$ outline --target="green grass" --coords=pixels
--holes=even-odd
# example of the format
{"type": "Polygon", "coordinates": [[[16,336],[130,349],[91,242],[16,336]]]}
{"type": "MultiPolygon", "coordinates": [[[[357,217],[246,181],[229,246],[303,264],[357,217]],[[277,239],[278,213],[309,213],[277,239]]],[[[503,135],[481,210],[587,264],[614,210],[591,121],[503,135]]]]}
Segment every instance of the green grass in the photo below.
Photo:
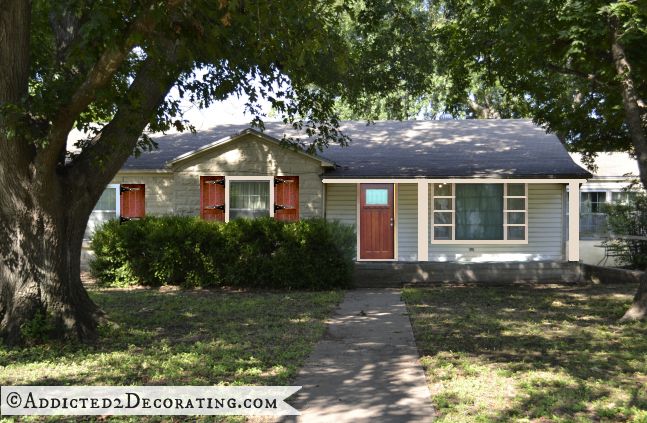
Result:
{"type": "Polygon", "coordinates": [[[606,286],[545,287],[514,286],[510,287],[441,287],[425,289],[405,289],[403,296],[407,304],[419,350],[439,422],[495,422],[499,421],[556,422],[624,421],[647,422],[647,323],[618,324],[617,320],[629,304],[637,286],[606,286]]]}
{"type": "Polygon", "coordinates": [[[0,384],[5,385],[284,385],[289,384],[324,331],[324,320],[343,297],[343,292],[298,292],[278,293],[256,292],[223,292],[204,290],[162,292],[155,290],[121,290],[107,289],[91,291],[91,296],[107,313],[112,323],[101,328],[102,338],[94,345],[66,344],[53,343],[9,350],[0,346],[0,384]]]}

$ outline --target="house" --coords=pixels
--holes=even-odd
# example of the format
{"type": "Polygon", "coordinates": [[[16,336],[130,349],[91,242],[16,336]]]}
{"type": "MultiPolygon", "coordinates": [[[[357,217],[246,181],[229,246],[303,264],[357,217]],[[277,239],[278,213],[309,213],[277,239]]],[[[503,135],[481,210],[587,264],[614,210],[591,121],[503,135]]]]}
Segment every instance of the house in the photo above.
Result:
{"type": "MultiPolygon", "coordinates": [[[[604,208],[605,204],[630,201],[640,189],[638,164],[635,159],[625,152],[609,152],[598,154],[595,160],[596,169],[592,177],[581,187],[580,200],[580,257],[582,262],[588,264],[602,264],[612,266],[617,264],[614,256],[605,256],[605,250],[601,244],[610,236],[607,226],[607,218],[604,208]]],[[[577,153],[570,153],[575,162],[583,166],[581,154],[577,153]]]]}
{"type": "Polygon", "coordinates": [[[226,125],[199,132],[163,136],[157,139],[159,149],[129,160],[107,188],[90,219],[88,234],[96,223],[109,218],[133,219],[147,215],[175,214],[199,216],[206,220],[227,221],[241,217],[267,216],[286,221],[314,217],[336,220],[357,227],[357,261],[405,261],[482,262],[579,261],[579,189],[591,174],[574,162],[557,138],[527,120],[455,120],[451,121],[385,121],[368,125],[362,122],[343,122],[342,131],[353,139],[348,147],[332,146],[316,156],[281,145],[283,135],[301,136],[280,123],[268,123],[263,133],[245,126],[226,125]],[[576,195],[566,200],[567,189],[576,195]]]}

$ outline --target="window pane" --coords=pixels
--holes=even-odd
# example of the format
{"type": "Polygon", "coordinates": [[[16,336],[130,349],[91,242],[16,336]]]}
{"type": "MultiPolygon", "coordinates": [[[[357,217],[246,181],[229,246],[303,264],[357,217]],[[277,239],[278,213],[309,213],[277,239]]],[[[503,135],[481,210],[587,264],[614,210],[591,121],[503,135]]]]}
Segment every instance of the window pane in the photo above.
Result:
{"type": "Polygon", "coordinates": [[[106,188],[102,194],[95,207],[94,210],[116,211],[116,188],[106,188]]]}
{"type": "Polygon", "coordinates": [[[509,227],[507,228],[508,232],[508,240],[524,240],[525,238],[525,227],[509,227]]]}
{"type": "Polygon", "coordinates": [[[435,212],[434,215],[434,223],[437,224],[451,224],[452,222],[451,212],[435,212]]]}
{"type": "Polygon", "coordinates": [[[507,221],[508,224],[525,224],[525,213],[523,212],[508,212],[507,221]]]}
{"type": "Polygon", "coordinates": [[[452,186],[449,182],[444,184],[434,184],[434,196],[452,196],[452,186]]]}
{"type": "Polygon", "coordinates": [[[243,218],[255,218],[265,216],[269,216],[269,182],[265,181],[232,181],[230,184],[230,219],[243,218]]]}
{"type": "Polygon", "coordinates": [[[84,239],[89,240],[96,229],[96,228],[105,222],[112,219],[116,219],[117,215],[116,204],[117,188],[111,187],[107,187],[104,191],[90,215],[88,221],[84,235],[84,239]]]}
{"type": "Polygon", "coordinates": [[[635,202],[636,194],[635,192],[626,192],[622,191],[624,192],[612,192],[612,197],[611,197],[613,202],[621,202],[619,203],[629,204],[635,202]]]}
{"type": "Polygon", "coordinates": [[[366,189],[366,205],[388,205],[388,189],[366,189]]]}
{"type": "Polygon", "coordinates": [[[525,199],[521,198],[508,198],[507,201],[507,209],[510,210],[525,210],[525,199]]]}
{"type": "Polygon", "coordinates": [[[602,206],[606,201],[606,192],[582,192],[581,195],[581,211],[584,213],[599,213],[603,212],[602,206]]]}
{"type": "Polygon", "coordinates": [[[523,184],[508,184],[507,189],[507,195],[510,196],[525,196],[525,185],[523,184]]]}
{"type": "Polygon", "coordinates": [[[445,226],[442,226],[438,227],[434,227],[434,239],[443,240],[450,240],[451,238],[451,227],[445,226]]]}
{"type": "Polygon", "coordinates": [[[437,210],[451,210],[452,203],[452,199],[448,198],[444,199],[443,198],[439,199],[435,198],[437,199],[434,199],[434,209],[437,210]]]}
{"type": "Polygon", "coordinates": [[[456,184],[456,240],[503,240],[503,184],[456,184]]]}
{"type": "Polygon", "coordinates": [[[594,239],[608,236],[607,215],[603,213],[582,213],[580,216],[580,238],[587,239],[594,239]]]}

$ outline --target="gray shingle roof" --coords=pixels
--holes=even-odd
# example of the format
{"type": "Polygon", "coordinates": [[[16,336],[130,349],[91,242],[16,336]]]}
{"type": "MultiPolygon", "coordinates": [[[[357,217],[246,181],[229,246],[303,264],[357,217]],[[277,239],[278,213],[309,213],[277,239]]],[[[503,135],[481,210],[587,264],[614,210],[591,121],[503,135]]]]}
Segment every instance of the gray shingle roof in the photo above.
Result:
{"type": "MultiPolygon", "coordinates": [[[[327,171],[325,176],[332,178],[393,177],[490,177],[537,178],[541,177],[564,178],[588,178],[591,174],[574,162],[556,136],[549,134],[528,120],[444,120],[440,121],[382,121],[368,125],[363,122],[343,122],[342,131],[352,139],[349,147],[332,146],[322,152],[321,157],[334,162],[339,166],[335,169],[327,171]]],[[[160,149],[128,160],[123,169],[155,169],[164,168],[167,162],[181,155],[223,138],[243,131],[249,125],[222,125],[193,134],[188,133],[168,135],[156,138],[160,149]]],[[[284,134],[295,137],[305,137],[280,123],[266,123],[265,134],[281,139],[284,134]]]]}

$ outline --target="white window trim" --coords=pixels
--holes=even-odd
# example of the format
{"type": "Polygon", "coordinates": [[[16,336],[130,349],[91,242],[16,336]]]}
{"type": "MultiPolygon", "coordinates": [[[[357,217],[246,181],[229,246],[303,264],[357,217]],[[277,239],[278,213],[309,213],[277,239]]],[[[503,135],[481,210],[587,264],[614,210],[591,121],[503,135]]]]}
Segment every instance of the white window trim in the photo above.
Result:
{"type": "MultiPolygon", "coordinates": [[[[115,199],[116,197],[115,203],[116,217],[119,218],[120,216],[120,189],[121,185],[119,184],[108,184],[105,189],[107,189],[111,188],[116,190],[116,192],[115,199]]],[[[93,209],[92,212],[111,212],[114,210],[112,210],[93,209]]]]}
{"type": "Polygon", "coordinates": [[[269,211],[269,217],[274,218],[274,176],[262,176],[225,176],[225,222],[230,222],[230,200],[229,196],[230,190],[230,181],[267,181],[270,187],[269,194],[270,198],[269,211]]]}
{"type": "MultiPolygon", "coordinates": [[[[456,220],[455,216],[456,208],[455,203],[456,185],[459,183],[451,183],[452,189],[452,196],[435,196],[435,183],[431,183],[431,214],[430,237],[432,244],[474,245],[484,244],[491,245],[519,245],[528,244],[528,202],[528,183],[513,180],[504,182],[494,181],[488,183],[497,184],[503,184],[504,188],[503,195],[503,240],[455,240],[456,220]],[[437,198],[451,198],[452,204],[451,214],[452,214],[451,224],[435,224],[435,204],[433,200],[437,198]],[[452,240],[436,239],[434,229],[437,225],[439,227],[446,226],[452,226],[452,240]],[[524,235],[526,239],[520,240],[508,240],[508,227],[521,227],[525,227],[524,235]],[[507,224],[507,212],[525,212],[525,220],[524,224],[507,224]],[[507,196],[508,184],[524,184],[525,196],[507,196]],[[507,198],[521,198],[525,199],[525,210],[508,209],[507,198]]],[[[450,212],[448,209],[439,212],[450,212]]],[[[472,183],[466,181],[461,183],[472,183]]]]}

